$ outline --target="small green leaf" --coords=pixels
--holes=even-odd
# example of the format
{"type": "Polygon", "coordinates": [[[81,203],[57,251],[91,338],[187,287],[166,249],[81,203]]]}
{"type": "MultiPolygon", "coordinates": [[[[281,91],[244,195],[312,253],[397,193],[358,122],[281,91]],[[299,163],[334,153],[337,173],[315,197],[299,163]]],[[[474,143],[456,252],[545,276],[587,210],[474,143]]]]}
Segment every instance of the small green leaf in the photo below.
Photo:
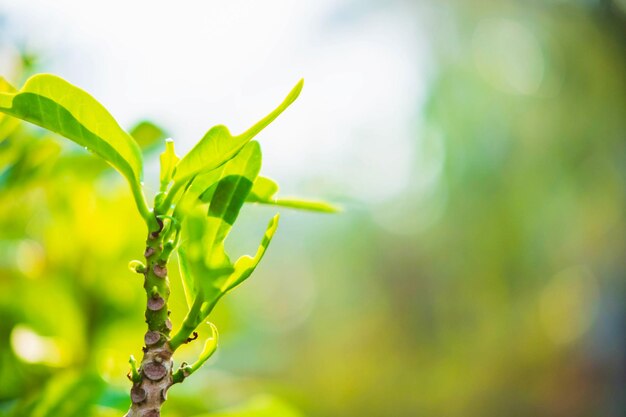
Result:
{"type": "Polygon", "coordinates": [[[246,202],[267,204],[297,209],[329,213],[333,213],[339,211],[337,207],[325,202],[299,199],[293,198],[276,198],[275,195],[278,191],[279,187],[274,181],[266,177],[258,176],[248,197],[246,202]]]}
{"type": "Polygon", "coordinates": [[[174,148],[174,143],[172,139],[167,139],[165,142],[166,148],[164,152],[160,155],[160,178],[161,190],[164,191],[169,184],[172,178],[172,175],[177,164],[180,159],[176,154],[174,148]]]}
{"type": "Polygon", "coordinates": [[[130,129],[130,134],[135,140],[144,152],[150,151],[159,145],[164,140],[168,137],[168,133],[160,127],[149,121],[144,120],[138,123],[130,129]]]}
{"type": "Polygon", "coordinates": [[[231,159],[257,134],[274,120],[291,104],[296,100],[302,89],[303,83],[302,79],[292,90],[283,102],[272,112],[252,127],[240,135],[234,136],[231,134],[226,126],[220,125],[214,127],[209,130],[201,140],[180,162],[176,169],[174,176],[174,181],[179,182],[185,182],[190,179],[199,174],[210,171],[220,166],[231,159]]]}
{"type": "Polygon", "coordinates": [[[129,364],[131,369],[130,372],[131,380],[134,382],[138,382],[142,379],[138,371],[138,363],[134,356],[130,354],[129,360],[129,364]]]}
{"type": "Polygon", "coordinates": [[[216,326],[212,323],[208,322],[211,328],[211,337],[206,340],[203,350],[200,355],[198,359],[195,363],[191,365],[191,373],[195,372],[198,369],[211,357],[216,350],[218,346],[219,339],[219,335],[216,326]]]}
{"type": "Polygon", "coordinates": [[[253,272],[263,257],[277,229],[278,225],[279,216],[278,214],[273,217],[269,223],[261,243],[254,257],[246,255],[242,256],[235,262],[234,271],[227,280],[226,280],[221,289],[223,293],[230,291],[247,279],[253,272]]]}
{"type": "Polygon", "coordinates": [[[129,262],[128,266],[132,273],[143,273],[147,270],[145,266],[141,261],[137,260],[133,260],[129,262]]]}

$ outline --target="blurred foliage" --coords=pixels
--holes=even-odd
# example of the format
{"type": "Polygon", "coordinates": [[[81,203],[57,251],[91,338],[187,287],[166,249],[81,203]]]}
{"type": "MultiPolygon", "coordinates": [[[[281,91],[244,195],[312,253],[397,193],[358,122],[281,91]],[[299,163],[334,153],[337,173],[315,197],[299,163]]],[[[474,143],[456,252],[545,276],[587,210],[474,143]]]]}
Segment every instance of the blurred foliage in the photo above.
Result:
{"type": "Polygon", "coordinates": [[[624,14],[614,5],[567,2],[457,2],[433,5],[430,40],[435,63],[422,125],[416,127],[414,176],[406,193],[338,226],[324,228],[323,243],[307,246],[323,264],[312,267],[323,297],[296,343],[297,359],[288,371],[312,415],[425,416],[619,416],[624,414],[625,289],[626,97],[624,14]]]}
{"type": "MultiPolygon", "coordinates": [[[[416,127],[414,177],[402,197],[331,218],[288,212],[258,277],[215,311],[223,342],[211,364],[167,400],[165,416],[299,416],[290,403],[309,416],[620,416],[626,413],[624,373],[626,273],[626,90],[625,17],[617,1],[521,1],[447,2],[433,4],[430,39],[434,65],[422,124],[416,127]]],[[[120,416],[128,405],[126,373],[128,354],[139,355],[143,325],[143,292],[138,278],[127,269],[128,260],[140,257],[144,230],[133,230],[141,224],[125,185],[106,164],[29,126],[18,125],[0,141],[0,416],[120,416]]],[[[159,127],[140,128],[147,160],[164,135],[159,127]]],[[[242,229],[269,214],[243,210],[242,229]]],[[[173,275],[173,303],[185,304],[180,285],[173,275]]],[[[248,250],[246,235],[239,235],[231,244],[248,250]]]]}

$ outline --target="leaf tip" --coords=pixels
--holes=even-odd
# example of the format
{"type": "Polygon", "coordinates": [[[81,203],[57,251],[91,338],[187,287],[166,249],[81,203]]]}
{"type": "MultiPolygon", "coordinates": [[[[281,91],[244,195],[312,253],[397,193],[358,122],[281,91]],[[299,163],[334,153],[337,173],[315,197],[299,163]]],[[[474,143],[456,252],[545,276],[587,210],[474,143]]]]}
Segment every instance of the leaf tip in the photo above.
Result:
{"type": "Polygon", "coordinates": [[[277,213],[270,221],[270,227],[271,229],[275,229],[278,225],[280,217],[280,213],[277,213]]]}
{"type": "Polygon", "coordinates": [[[303,78],[298,81],[298,82],[292,89],[288,96],[287,100],[289,104],[293,103],[299,96],[303,88],[304,84],[304,80],[303,78]]]}
{"type": "Polygon", "coordinates": [[[344,212],[344,208],[343,206],[329,203],[322,203],[324,204],[324,208],[320,211],[327,213],[333,214],[336,213],[340,213],[344,212]]]}
{"type": "Polygon", "coordinates": [[[217,347],[219,339],[219,334],[216,326],[211,322],[207,322],[209,325],[211,329],[211,338],[209,339],[214,339],[215,341],[215,346],[217,347]]]}

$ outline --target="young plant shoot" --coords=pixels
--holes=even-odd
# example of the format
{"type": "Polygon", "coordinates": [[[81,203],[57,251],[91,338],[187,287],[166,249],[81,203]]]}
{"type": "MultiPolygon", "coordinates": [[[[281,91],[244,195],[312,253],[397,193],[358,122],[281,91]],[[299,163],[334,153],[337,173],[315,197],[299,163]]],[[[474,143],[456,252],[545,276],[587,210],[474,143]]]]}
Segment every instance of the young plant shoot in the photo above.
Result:
{"type": "Polygon", "coordinates": [[[259,175],[262,161],[260,144],[252,139],[296,100],[304,84],[301,80],[278,107],[243,133],[234,136],[223,124],[211,128],[187,155],[181,158],[176,154],[173,141],[168,139],[160,159],[160,189],[151,208],[147,202],[143,187],[143,161],[140,149],[134,138],[121,128],[105,108],[86,92],[53,75],[41,74],[29,78],[19,92],[1,79],[0,112],[18,119],[27,121],[61,135],[88,149],[105,160],[124,176],[129,185],[138,211],[148,227],[143,262],[131,260],[130,269],[143,276],[146,299],[145,320],[148,327],[143,337],[143,356],[140,362],[130,357],[131,403],[127,417],[158,417],[170,386],[183,382],[202,366],[218,347],[218,332],[213,323],[203,351],[194,363],[174,367],[173,356],[179,347],[197,337],[196,328],[206,320],[220,298],[250,277],[264,255],[278,226],[278,214],[270,220],[257,252],[251,256],[243,256],[233,262],[225,251],[224,242],[235,222],[244,203],[259,203],[331,213],[335,209],[326,203],[277,198],[278,185],[270,179],[259,175]],[[188,310],[183,321],[174,325],[170,320],[168,266],[173,254],[177,254],[188,310]]]}

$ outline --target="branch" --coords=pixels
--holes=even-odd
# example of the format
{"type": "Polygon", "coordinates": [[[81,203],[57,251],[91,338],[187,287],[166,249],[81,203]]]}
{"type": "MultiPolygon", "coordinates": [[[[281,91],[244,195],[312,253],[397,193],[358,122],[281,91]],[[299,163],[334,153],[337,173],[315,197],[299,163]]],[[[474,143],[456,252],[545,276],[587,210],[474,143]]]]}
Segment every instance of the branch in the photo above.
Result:
{"type": "Polygon", "coordinates": [[[218,345],[219,335],[216,326],[208,321],[208,323],[211,327],[212,336],[205,342],[204,348],[197,361],[190,366],[184,363],[181,366],[173,375],[173,384],[179,383],[199,369],[213,354],[216,350],[218,345]]]}

